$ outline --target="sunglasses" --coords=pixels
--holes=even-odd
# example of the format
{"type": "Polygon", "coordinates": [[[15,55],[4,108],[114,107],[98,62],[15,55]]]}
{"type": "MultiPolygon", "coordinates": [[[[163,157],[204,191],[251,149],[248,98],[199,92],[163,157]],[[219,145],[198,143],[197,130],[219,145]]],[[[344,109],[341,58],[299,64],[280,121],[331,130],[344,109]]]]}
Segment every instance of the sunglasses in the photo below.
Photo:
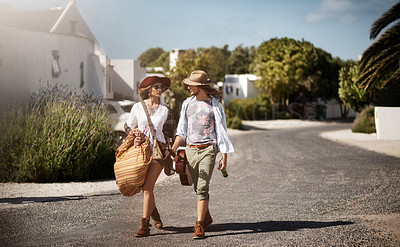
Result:
{"type": "Polygon", "coordinates": [[[165,89],[165,86],[163,85],[156,85],[151,87],[154,88],[156,90],[160,89],[163,90],[165,89]]]}

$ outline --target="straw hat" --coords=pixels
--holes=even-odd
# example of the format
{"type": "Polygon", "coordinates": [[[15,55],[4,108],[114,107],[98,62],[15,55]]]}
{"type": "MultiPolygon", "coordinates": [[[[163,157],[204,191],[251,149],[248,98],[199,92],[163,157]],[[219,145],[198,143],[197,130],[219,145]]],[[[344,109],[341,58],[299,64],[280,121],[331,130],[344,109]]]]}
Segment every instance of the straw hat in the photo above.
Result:
{"type": "Polygon", "coordinates": [[[183,82],[188,85],[197,86],[207,85],[211,85],[212,82],[208,77],[207,73],[201,70],[195,70],[190,74],[189,78],[184,79],[183,82]]]}

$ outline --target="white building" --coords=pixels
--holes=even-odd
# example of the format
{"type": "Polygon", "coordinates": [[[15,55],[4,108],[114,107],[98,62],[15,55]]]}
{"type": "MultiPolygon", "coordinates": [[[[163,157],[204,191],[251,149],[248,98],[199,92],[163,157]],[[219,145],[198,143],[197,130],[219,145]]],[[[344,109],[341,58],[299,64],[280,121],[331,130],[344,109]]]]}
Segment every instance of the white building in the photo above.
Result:
{"type": "Polygon", "coordinates": [[[138,89],[141,82],[146,76],[146,69],[140,66],[140,62],[135,60],[125,59],[111,59],[110,64],[113,68],[111,72],[110,79],[112,87],[111,91],[113,91],[113,98],[118,100],[125,99],[137,101],[141,101],[138,94],[138,89]]]}
{"type": "Polygon", "coordinates": [[[179,55],[183,54],[187,51],[186,50],[180,49],[174,49],[170,51],[170,70],[171,70],[176,67],[176,64],[179,58],[179,55]]]}
{"type": "Polygon", "coordinates": [[[255,75],[251,74],[245,74],[237,75],[227,74],[225,75],[224,88],[224,103],[227,104],[230,100],[235,99],[242,99],[255,98],[259,95],[259,90],[255,86],[255,80],[261,79],[255,75]]]}
{"type": "Polygon", "coordinates": [[[108,99],[114,99],[114,94],[119,98],[134,99],[137,89],[136,84],[144,78],[146,69],[141,69],[139,65],[132,60],[124,62],[119,60],[110,61],[77,9],[75,1],[71,0],[64,9],[59,7],[49,10],[27,11],[18,11],[6,10],[0,11],[0,103],[4,103],[10,100],[23,99],[40,88],[49,85],[66,85],[70,90],[83,91],[103,96],[108,99]]]}

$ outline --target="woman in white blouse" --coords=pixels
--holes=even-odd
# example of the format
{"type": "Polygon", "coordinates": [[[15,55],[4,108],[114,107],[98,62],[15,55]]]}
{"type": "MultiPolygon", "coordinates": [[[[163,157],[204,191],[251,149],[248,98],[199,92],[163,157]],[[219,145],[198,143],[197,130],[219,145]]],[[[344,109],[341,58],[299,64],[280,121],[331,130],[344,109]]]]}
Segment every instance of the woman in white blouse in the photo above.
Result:
{"type": "MultiPolygon", "coordinates": [[[[139,90],[140,97],[144,100],[156,133],[156,139],[161,142],[166,143],[166,138],[173,138],[175,129],[171,110],[163,103],[160,100],[161,95],[170,87],[170,79],[166,77],[151,76],[144,79],[140,85],[139,90]]],[[[149,165],[145,182],[143,186],[143,214],[139,228],[135,235],[137,237],[144,237],[150,235],[150,217],[154,220],[154,224],[157,229],[162,228],[162,223],[156,207],[153,190],[156,182],[160,174],[163,169],[163,165],[154,160],[149,165]]],[[[146,115],[141,102],[140,102],[133,105],[130,115],[125,124],[125,129],[128,133],[131,129],[138,128],[152,143],[152,139],[150,129],[146,115]]],[[[139,137],[135,137],[135,145],[139,145],[143,140],[139,137]]]]}

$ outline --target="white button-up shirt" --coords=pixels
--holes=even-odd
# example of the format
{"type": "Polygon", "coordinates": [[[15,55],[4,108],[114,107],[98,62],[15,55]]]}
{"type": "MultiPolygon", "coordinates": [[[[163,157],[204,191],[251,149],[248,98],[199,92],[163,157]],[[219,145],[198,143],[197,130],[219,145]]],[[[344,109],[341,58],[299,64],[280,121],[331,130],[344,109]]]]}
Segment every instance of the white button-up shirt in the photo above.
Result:
{"type": "MultiPolygon", "coordinates": [[[[141,102],[140,102],[133,105],[130,115],[125,123],[132,129],[138,127],[141,132],[145,134],[152,144],[152,139],[150,129],[145,111],[144,110],[141,102]]],[[[156,134],[156,139],[161,142],[166,143],[165,138],[163,132],[163,126],[167,119],[168,115],[168,108],[164,103],[160,103],[157,109],[154,114],[150,116],[152,122],[154,126],[156,134]]]]}

